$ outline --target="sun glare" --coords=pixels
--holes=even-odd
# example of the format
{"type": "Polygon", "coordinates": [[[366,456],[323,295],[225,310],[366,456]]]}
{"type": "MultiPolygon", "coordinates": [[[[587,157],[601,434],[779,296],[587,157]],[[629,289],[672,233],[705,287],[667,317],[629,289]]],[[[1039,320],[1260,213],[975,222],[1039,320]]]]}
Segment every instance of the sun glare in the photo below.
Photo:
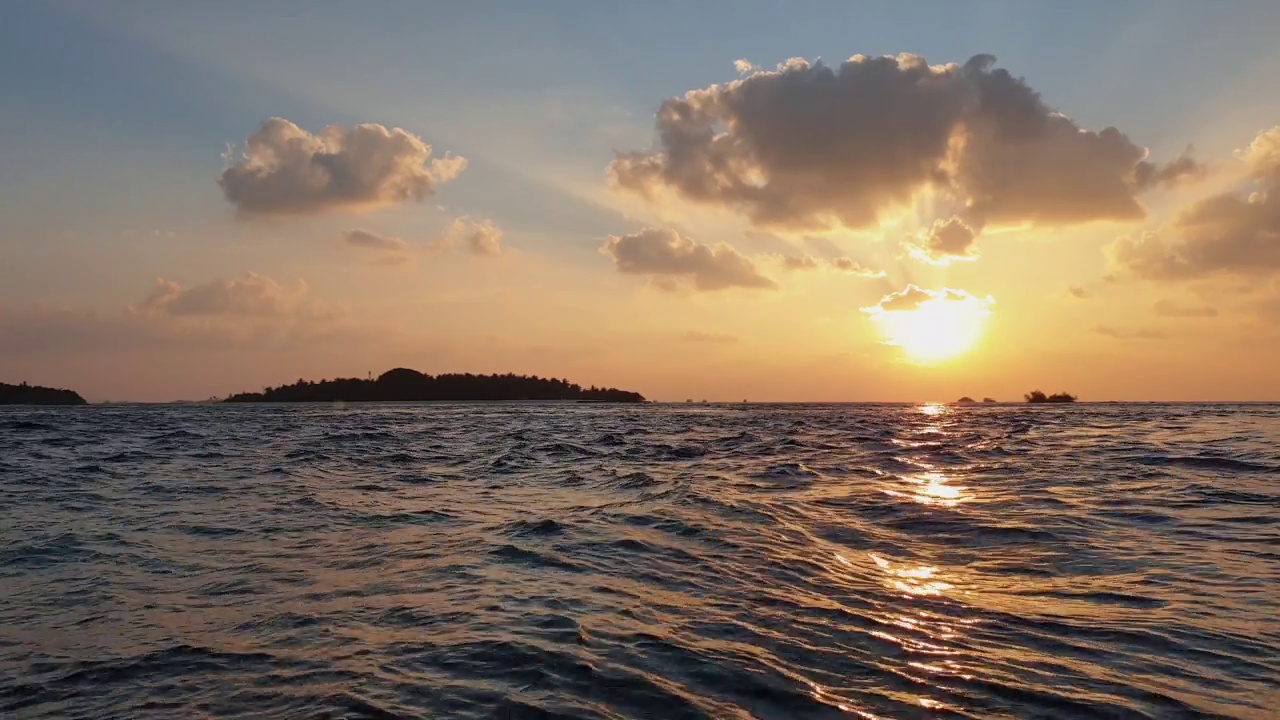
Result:
{"type": "Polygon", "coordinates": [[[980,339],[990,311],[985,302],[973,297],[958,299],[945,297],[930,299],[920,303],[913,309],[884,311],[876,313],[874,317],[887,344],[901,347],[908,357],[914,361],[928,363],[952,359],[972,349],[980,339]]]}

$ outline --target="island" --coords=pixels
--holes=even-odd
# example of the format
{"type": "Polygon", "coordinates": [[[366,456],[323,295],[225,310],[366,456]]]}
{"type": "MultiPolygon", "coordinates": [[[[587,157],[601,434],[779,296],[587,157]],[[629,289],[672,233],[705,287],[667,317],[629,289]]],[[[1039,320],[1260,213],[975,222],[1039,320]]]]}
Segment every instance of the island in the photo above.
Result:
{"type": "Polygon", "coordinates": [[[1047,395],[1038,389],[1024,395],[1025,401],[1029,403],[1072,403],[1077,401],[1077,397],[1066,392],[1056,393],[1051,395],[1047,395]]]}
{"type": "Polygon", "coordinates": [[[984,397],[982,401],[985,404],[993,404],[999,402],[995,399],[990,397],[984,397]]]}
{"type": "Polygon", "coordinates": [[[282,402],[446,401],[559,401],[637,403],[645,402],[645,398],[639,393],[612,388],[584,387],[565,380],[513,374],[451,374],[429,375],[411,369],[397,368],[387,371],[375,379],[341,378],[316,382],[300,380],[293,384],[266,388],[261,392],[240,393],[224,399],[228,403],[282,402]]]}
{"type": "Polygon", "coordinates": [[[87,405],[86,400],[74,391],[33,385],[24,382],[17,385],[0,383],[0,405],[87,405]]]}
{"type": "Polygon", "coordinates": [[[975,400],[969,396],[965,396],[957,400],[955,404],[963,404],[961,405],[970,404],[974,404],[975,400]]]}

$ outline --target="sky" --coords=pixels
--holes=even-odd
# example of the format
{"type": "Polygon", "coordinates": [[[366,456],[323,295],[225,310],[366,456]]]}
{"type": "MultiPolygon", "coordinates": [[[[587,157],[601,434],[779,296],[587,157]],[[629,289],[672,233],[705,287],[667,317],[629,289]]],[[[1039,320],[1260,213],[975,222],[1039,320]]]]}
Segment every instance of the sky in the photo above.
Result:
{"type": "Polygon", "coordinates": [[[922,401],[1068,390],[1087,400],[1280,400],[1280,128],[1278,4],[1267,2],[717,2],[205,2],[49,2],[0,4],[0,381],[69,387],[96,401],[204,399],[296,380],[375,375],[397,366],[432,372],[520,372],[630,389],[656,400],[922,401]]]}

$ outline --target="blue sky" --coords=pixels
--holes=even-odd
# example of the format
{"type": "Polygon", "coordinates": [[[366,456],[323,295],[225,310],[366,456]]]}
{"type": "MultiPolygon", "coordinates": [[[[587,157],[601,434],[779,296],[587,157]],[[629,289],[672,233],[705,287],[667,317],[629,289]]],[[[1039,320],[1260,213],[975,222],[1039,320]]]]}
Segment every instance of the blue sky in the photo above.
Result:
{"type": "MultiPolygon", "coordinates": [[[[117,308],[136,300],[153,277],[178,277],[186,283],[252,271],[307,279],[311,286],[376,308],[396,302],[384,281],[356,278],[331,253],[306,250],[314,237],[370,221],[329,219],[265,226],[237,222],[215,185],[228,143],[239,143],[265,118],[278,115],[312,131],[334,123],[379,123],[417,133],[437,150],[466,156],[470,168],[427,203],[387,209],[375,216],[377,231],[411,238],[439,233],[455,216],[493,217],[520,248],[556,265],[545,277],[570,269],[599,270],[601,239],[612,233],[633,232],[652,222],[605,198],[602,179],[615,150],[650,148],[654,141],[652,113],[665,98],[737,78],[732,61],[741,58],[767,69],[792,56],[838,63],[852,54],[916,53],[937,64],[989,53],[1085,128],[1118,127],[1157,156],[1170,158],[1190,144],[1205,158],[1226,157],[1280,117],[1280,102],[1268,88],[1280,73],[1280,4],[1264,2],[975,3],[723,2],[186,2],[118,1],[5,3],[0,18],[0,308],[53,304],[117,308]]],[[[1082,272],[1103,273],[1100,235],[1087,254],[1064,261],[1082,272]]],[[[447,285],[458,273],[427,269],[427,280],[447,285]]],[[[968,266],[939,279],[974,277],[968,266]]],[[[586,274],[564,282],[608,282],[586,274]]],[[[732,243],[751,249],[753,240],[739,237],[732,243]]],[[[1030,251],[1008,251],[1011,264],[1030,251]]],[[[1063,286],[1097,278],[1063,278],[1063,286]]]]}

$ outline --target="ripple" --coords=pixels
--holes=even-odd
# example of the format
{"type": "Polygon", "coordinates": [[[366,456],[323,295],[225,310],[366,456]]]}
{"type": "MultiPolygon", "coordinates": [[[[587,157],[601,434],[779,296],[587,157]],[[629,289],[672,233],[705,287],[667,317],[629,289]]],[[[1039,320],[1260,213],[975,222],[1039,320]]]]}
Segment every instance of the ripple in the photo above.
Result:
{"type": "Polygon", "coordinates": [[[1070,408],[794,405],[620,407],[528,404],[478,405],[227,406],[0,409],[0,627],[0,717],[404,718],[1201,717],[1270,719],[1280,675],[1280,514],[1280,405],[1087,405],[1070,408]]]}

